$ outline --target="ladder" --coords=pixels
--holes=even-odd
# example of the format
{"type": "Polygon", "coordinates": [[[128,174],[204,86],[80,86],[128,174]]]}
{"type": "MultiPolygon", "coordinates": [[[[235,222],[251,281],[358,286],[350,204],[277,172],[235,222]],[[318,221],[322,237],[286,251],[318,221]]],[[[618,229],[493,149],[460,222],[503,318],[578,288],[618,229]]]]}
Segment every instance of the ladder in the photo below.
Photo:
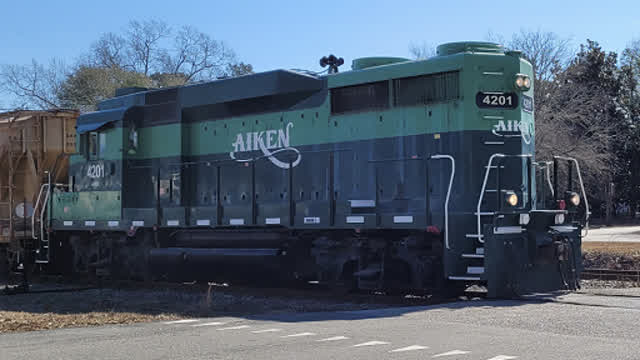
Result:
{"type": "Polygon", "coordinates": [[[50,183],[42,184],[34,207],[32,219],[32,237],[38,244],[36,251],[36,258],[35,262],[38,264],[48,264],[50,261],[49,233],[45,229],[45,218],[49,199],[51,191],[50,183]]]}
{"type": "Polygon", "coordinates": [[[32,219],[32,239],[38,242],[38,246],[36,250],[36,258],[35,262],[38,264],[48,264],[51,260],[49,231],[45,227],[47,213],[49,204],[49,200],[52,190],[52,185],[57,186],[65,186],[62,184],[52,184],[52,179],[56,179],[59,168],[62,161],[69,154],[63,153],[58,155],[53,167],[48,171],[44,171],[47,177],[41,186],[34,208],[32,219]]]}
{"type": "MultiPolygon", "coordinates": [[[[498,215],[499,209],[482,210],[482,205],[486,193],[496,193],[496,197],[500,198],[503,191],[500,187],[499,176],[496,179],[496,189],[487,189],[489,178],[491,171],[495,169],[498,173],[502,167],[501,160],[508,157],[512,157],[528,159],[529,175],[529,203],[531,200],[531,164],[532,154],[507,155],[502,153],[495,153],[490,156],[486,166],[482,185],[474,213],[476,232],[465,234],[465,238],[473,240],[474,245],[478,246],[471,252],[465,252],[460,255],[466,265],[466,274],[459,276],[448,276],[449,280],[460,281],[480,281],[485,271],[484,262],[485,255],[484,242],[482,231],[483,225],[490,222],[483,219],[492,219],[498,215]]],[[[506,227],[500,231],[507,231],[510,233],[520,233],[525,231],[522,227],[517,226],[513,227],[506,227]]]]}

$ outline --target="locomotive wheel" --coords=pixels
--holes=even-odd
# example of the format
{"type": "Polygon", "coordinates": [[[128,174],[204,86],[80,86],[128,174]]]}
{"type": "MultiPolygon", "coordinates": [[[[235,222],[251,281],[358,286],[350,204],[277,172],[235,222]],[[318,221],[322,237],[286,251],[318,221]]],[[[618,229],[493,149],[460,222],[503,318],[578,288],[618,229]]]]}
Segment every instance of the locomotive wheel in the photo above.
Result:
{"type": "Polygon", "coordinates": [[[446,298],[458,298],[465,295],[465,292],[468,287],[466,283],[457,281],[445,281],[443,285],[445,285],[441,289],[441,295],[446,298]]]}
{"type": "Polygon", "coordinates": [[[342,296],[358,291],[357,281],[354,279],[348,281],[338,280],[334,281],[329,284],[329,288],[332,294],[338,296],[342,296]]]}
{"type": "Polygon", "coordinates": [[[353,262],[347,262],[344,266],[341,274],[339,278],[333,281],[329,282],[329,288],[331,292],[338,296],[342,296],[358,291],[358,279],[353,275],[357,267],[357,263],[352,261],[353,262]]]}

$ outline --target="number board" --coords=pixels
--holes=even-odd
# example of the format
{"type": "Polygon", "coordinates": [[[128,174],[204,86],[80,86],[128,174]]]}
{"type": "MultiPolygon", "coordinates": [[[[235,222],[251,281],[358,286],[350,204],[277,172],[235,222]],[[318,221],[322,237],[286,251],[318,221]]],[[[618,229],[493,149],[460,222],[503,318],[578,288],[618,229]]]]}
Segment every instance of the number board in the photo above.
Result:
{"type": "Polygon", "coordinates": [[[522,102],[522,106],[523,110],[530,113],[533,112],[534,109],[533,98],[529,96],[525,95],[523,95],[522,102]]]}
{"type": "Polygon", "coordinates": [[[483,108],[500,108],[515,109],[518,105],[518,96],[514,93],[483,92],[478,92],[476,96],[476,102],[478,107],[483,108]]]}

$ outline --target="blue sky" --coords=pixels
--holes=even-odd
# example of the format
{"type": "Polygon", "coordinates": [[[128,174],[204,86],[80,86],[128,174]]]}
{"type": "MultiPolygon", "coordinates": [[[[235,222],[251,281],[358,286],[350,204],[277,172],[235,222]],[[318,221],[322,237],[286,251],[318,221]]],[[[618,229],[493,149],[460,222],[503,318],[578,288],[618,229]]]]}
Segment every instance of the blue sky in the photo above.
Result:
{"type": "Polygon", "coordinates": [[[530,2],[486,0],[482,1],[379,1],[373,0],[341,1],[218,1],[159,0],[151,1],[90,1],[60,0],[56,1],[0,0],[2,19],[0,26],[0,63],[23,64],[33,59],[44,62],[55,56],[71,64],[103,32],[120,31],[132,19],[161,19],[172,25],[192,25],[218,39],[226,41],[236,52],[241,60],[252,64],[257,72],[277,68],[301,68],[319,70],[318,58],[331,53],[345,58],[346,68],[356,57],[381,55],[408,56],[408,44],[425,42],[436,45],[444,42],[466,40],[483,40],[489,30],[507,37],[522,28],[557,32],[561,37],[571,37],[576,46],[589,38],[600,42],[606,50],[620,51],[634,38],[640,38],[640,1],[593,1],[535,0],[530,2]]]}

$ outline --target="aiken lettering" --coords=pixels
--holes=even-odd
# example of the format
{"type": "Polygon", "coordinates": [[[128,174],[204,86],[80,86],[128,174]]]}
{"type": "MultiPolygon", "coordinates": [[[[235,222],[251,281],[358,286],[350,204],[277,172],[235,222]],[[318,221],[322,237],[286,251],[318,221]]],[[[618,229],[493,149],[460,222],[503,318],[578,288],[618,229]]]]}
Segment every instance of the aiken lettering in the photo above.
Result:
{"type": "Polygon", "coordinates": [[[236,135],[236,141],[232,145],[234,149],[233,153],[249,151],[256,151],[262,148],[271,149],[285,148],[290,146],[290,130],[293,126],[293,123],[288,123],[285,129],[261,131],[262,132],[249,132],[244,135],[240,133],[236,135]]]}
{"type": "Polygon", "coordinates": [[[509,120],[505,121],[501,120],[493,126],[492,133],[497,136],[503,136],[507,137],[520,136],[526,144],[530,144],[532,135],[534,131],[533,126],[533,122],[529,122],[513,120],[509,120]],[[502,134],[506,132],[507,133],[519,132],[519,135],[502,134]]]}
{"type": "Polygon", "coordinates": [[[504,120],[500,120],[497,124],[494,125],[494,130],[498,132],[529,132],[529,124],[525,123],[524,121],[520,122],[516,120],[509,120],[505,122],[504,120]]]}
{"type": "Polygon", "coordinates": [[[290,122],[284,128],[276,130],[269,130],[257,132],[250,132],[237,134],[235,142],[232,143],[233,151],[229,153],[231,158],[239,162],[246,162],[253,161],[255,158],[238,159],[237,153],[261,150],[264,157],[268,158],[273,164],[284,169],[289,169],[289,162],[282,161],[276,158],[275,155],[282,152],[292,152],[296,154],[296,159],[290,164],[294,167],[300,163],[301,159],[301,155],[298,150],[290,146],[290,131],[294,125],[290,122]]]}

